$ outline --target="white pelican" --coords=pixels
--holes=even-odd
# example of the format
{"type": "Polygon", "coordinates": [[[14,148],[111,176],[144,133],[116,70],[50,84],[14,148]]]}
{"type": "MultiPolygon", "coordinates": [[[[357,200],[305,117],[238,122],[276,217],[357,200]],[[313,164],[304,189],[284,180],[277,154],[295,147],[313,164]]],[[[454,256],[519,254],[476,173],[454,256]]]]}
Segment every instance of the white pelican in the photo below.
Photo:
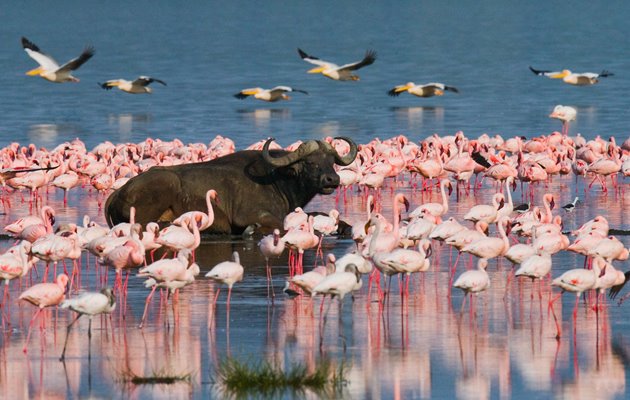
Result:
{"type": "Polygon", "coordinates": [[[42,53],[38,46],[31,42],[26,38],[22,36],[22,44],[24,49],[30,57],[40,64],[40,66],[25,73],[30,76],[38,75],[47,80],[55,83],[70,82],[79,82],[79,79],[72,76],[71,72],[77,69],[87,61],[94,55],[94,49],[92,46],[86,47],[79,57],[73,59],[61,66],[50,56],[42,53]]]}
{"type": "Polygon", "coordinates": [[[458,89],[454,87],[445,85],[441,83],[434,82],[423,85],[417,85],[412,82],[408,82],[407,84],[401,85],[396,86],[387,92],[389,95],[395,97],[406,91],[411,94],[419,97],[423,97],[442,96],[445,91],[451,91],[455,93],[459,93],[458,89]]]}
{"type": "Polygon", "coordinates": [[[318,58],[307,54],[302,50],[298,48],[298,53],[303,60],[312,64],[317,65],[317,67],[308,71],[308,73],[321,73],[325,76],[331,79],[344,81],[351,80],[359,80],[358,76],[352,74],[352,71],[357,70],[365,66],[370,65],[376,60],[376,52],[372,50],[368,50],[361,61],[340,66],[336,65],[336,64],[321,60],[318,58]]]}
{"type": "Polygon", "coordinates": [[[241,100],[253,95],[257,99],[270,102],[275,102],[281,100],[290,100],[290,97],[285,93],[290,92],[298,92],[308,94],[306,91],[293,88],[286,86],[277,86],[271,89],[255,88],[250,88],[241,90],[241,91],[233,96],[241,100]]]}
{"type": "Polygon", "coordinates": [[[530,70],[536,75],[548,77],[552,79],[562,79],[566,83],[578,86],[584,86],[593,85],[599,82],[598,78],[613,76],[614,74],[605,70],[598,74],[589,72],[583,73],[574,73],[567,69],[560,71],[544,71],[535,69],[530,66],[530,70]]]}
{"type": "Polygon", "coordinates": [[[154,78],[146,76],[141,76],[133,81],[128,81],[123,79],[109,80],[99,85],[104,89],[109,90],[114,87],[118,87],[122,91],[129,93],[136,94],[152,93],[152,89],[148,87],[151,83],[156,82],[166,86],[166,84],[164,81],[154,78]]]}

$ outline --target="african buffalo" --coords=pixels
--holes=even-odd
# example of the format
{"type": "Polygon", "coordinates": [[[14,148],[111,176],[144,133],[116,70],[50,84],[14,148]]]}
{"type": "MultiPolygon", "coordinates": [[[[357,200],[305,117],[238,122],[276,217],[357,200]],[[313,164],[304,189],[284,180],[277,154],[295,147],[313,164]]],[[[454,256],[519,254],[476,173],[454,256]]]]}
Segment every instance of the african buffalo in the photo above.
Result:
{"type": "Polygon", "coordinates": [[[249,225],[260,224],[263,231],[275,228],[282,228],[284,216],[297,207],[303,207],[317,194],[331,194],[340,183],[332,164],[347,166],[356,158],[357,146],[350,138],[339,137],[350,144],[350,152],[341,157],[328,142],[311,140],[301,144],[296,151],[269,150],[269,145],[274,139],[267,140],[262,151],[246,150],[227,155],[207,162],[164,167],[154,167],[130,180],[123,186],[110,195],[105,205],[105,215],[109,226],[129,220],[130,206],[136,208],[135,221],[145,224],[151,221],[170,222],[185,212],[193,210],[207,211],[206,192],[210,189],[216,189],[219,199],[218,204],[213,204],[215,219],[213,225],[204,232],[241,234],[249,225]]]}

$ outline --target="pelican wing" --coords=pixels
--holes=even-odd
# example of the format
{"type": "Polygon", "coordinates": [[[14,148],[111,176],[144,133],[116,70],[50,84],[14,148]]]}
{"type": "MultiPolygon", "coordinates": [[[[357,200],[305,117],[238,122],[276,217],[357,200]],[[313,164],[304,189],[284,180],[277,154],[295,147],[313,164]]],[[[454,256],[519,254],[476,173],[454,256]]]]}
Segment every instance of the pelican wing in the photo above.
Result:
{"type": "Polygon", "coordinates": [[[22,37],[22,45],[27,54],[33,59],[45,70],[50,71],[56,71],[59,67],[58,63],[50,56],[43,53],[39,48],[39,47],[24,37],[22,37]]]}
{"type": "Polygon", "coordinates": [[[146,76],[141,76],[132,82],[133,85],[143,86],[147,86],[153,82],[157,82],[161,84],[166,86],[166,84],[164,81],[154,78],[146,76]]]}
{"type": "Polygon", "coordinates": [[[277,86],[269,90],[271,93],[278,92],[283,92],[281,93],[288,92],[298,92],[306,94],[308,94],[308,92],[303,90],[297,89],[291,87],[285,86],[277,86]]]}
{"type": "Polygon", "coordinates": [[[338,70],[357,70],[365,66],[371,65],[376,59],[376,52],[372,50],[368,50],[362,60],[358,62],[342,65],[338,70]]]}
{"type": "Polygon", "coordinates": [[[58,71],[72,71],[77,69],[87,61],[94,55],[94,48],[91,46],[87,46],[84,50],[79,57],[73,59],[69,61],[60,67],[58,71]]]}
{"type": "Polygon", "coordinates": [[[298,52],[300,56],[303,60],[312,64],[317,65],[323,67],[330,67],[334,68],[338,67],[337,65],[332,63],[321,60],[319,58],[309,55],[302,50],[298,48],[298,52]]]}

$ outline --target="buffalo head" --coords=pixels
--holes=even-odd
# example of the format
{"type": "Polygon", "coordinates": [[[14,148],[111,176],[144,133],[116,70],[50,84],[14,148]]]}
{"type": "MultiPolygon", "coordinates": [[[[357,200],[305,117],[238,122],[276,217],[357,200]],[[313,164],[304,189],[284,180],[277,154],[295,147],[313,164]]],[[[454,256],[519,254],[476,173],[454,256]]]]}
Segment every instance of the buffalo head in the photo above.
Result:
{"type": "Polygon", "coordinates": [[[335,139],[340,139],[346,141],[350,146],[350,151],[345,156],[340,156],[332,146],[327,142],[312,140],[303,143],[293,152],[288,153],[278,157],[275,157],[270,154],[269,145],[275,139],[271,138],[265,142],[262,153],[263,159],[272,167],[285,173],[299,178],[307,187],[316,188],[318,193],[325,194],[330,194],[339,186],[339,177],[335,171],[333,165],[336,164],[343,166],[348,165],[353,162],[357,154],[357,146],[352,140],[346,137],[339,137],[335,139]]]}

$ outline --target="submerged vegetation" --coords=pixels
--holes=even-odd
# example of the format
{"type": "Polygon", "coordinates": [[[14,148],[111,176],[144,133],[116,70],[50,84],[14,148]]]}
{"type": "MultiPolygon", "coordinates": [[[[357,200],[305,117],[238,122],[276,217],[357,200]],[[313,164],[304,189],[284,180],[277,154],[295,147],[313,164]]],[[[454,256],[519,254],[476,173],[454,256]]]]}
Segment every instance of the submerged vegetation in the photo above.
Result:
{"type": "Polygon", "coordinates": [[[347,368],[345,364],[335,367],[327,360],[317,365],[314,371],[310,371],[303,364],[294,364],[288,370],[284,370],[279,366],[273,364],[268,361],[261,361],[254,363],[242,362],[233,358],[227,358],[218,367],[216,381],[226,393],[237,396],[258,395],[266,397],[280,394],[285,391],[290,391],[294,393],[302,393],[308,391],[318,394],[338,397],[347,381],[345,377],[347,368]]]}
{"type": "Polygon", "coordinates": [[[129,370],[127,370],[122,372],[122,380],[136,385],[155,384],[171,384],[179,382],[183,382],[190,383],[192,380],[192,373],[175,374],[163,370],[155,371],[149,376],[140,376],[129,370]]]}

